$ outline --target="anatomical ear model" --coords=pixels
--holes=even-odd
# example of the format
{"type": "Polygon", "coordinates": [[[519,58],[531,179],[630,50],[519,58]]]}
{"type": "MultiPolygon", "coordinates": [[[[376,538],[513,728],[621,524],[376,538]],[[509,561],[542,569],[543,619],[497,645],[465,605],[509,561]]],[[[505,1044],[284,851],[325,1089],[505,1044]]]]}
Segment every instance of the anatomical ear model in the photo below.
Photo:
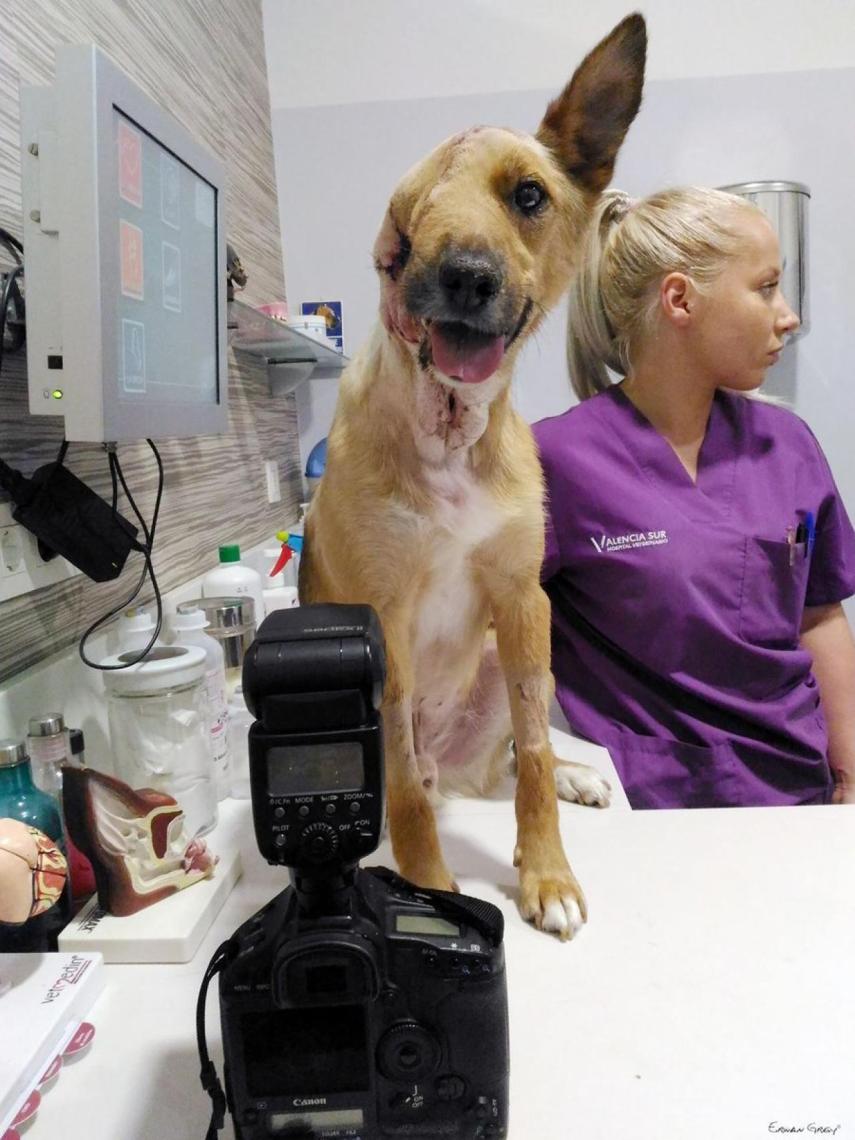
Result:
{"type": "Polygon", "coordinates": [[[37,829],[18,820],[3,817],[0,821],[0,922],[15,925],[21,924],[44,913],[60,898],[66,881],[67,871],[66,860],[54,841],[37,829]]]}
{"type": "Polygon", "coordinates": [[[99,902],[104,910],[118,916],[134,913],[175,892],[213,874],[217,858],[208,851],[205,842],[186,835],[183,811],[171,796],[148,788],[133,790],[124,782],[93,770],[63,766],[63,803],[67,826],[74,844],[89,858],[94,870],[99,902]]]}

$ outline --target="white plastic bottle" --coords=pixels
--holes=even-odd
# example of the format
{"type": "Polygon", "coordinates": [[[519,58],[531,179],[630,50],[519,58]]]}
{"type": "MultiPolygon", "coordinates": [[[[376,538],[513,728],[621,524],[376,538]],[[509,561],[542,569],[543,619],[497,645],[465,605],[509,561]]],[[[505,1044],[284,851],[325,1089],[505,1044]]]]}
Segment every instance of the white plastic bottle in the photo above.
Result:
{"type": "Polygon", "coordinates": [[[237,799],[251,799],[248,741],[249,730],[255,719],[248,709],[243,696],[242,686],[238,684],[229,705],[230,726],[232,746],[231,795],[237,799]]]}
{"type": "MultiPolygon", "coordinates": [[[[267,568],[266,572],[262,575],[264,583],[266,589],[281,586],[297,586],[296,560],[293,552],[284,566],[276,576],[272,575],[272,570],[279,562],[282,555],[282,545],[275,547],[264,548],[263,554],[267,568]]],[[[279,531],[277,537],[283,545],[287,543],[286,535],[290,536],[290,532],[279,531]]]]}
{"type": "Polygon", "coordinates": [[[281,572],[274,577],[267,576],[265,580],[266,584],[264,591],[265,611],[268,615],[277,609],[289,609],[298,605],[298,593],[296,585],[286,585],[284,576],[281,572]]]}
{"type": "MultiPolygon", "coordinates": [[[[300,504],[299,514],[297,522],[291,526],[290,531],[291,535],[299,537],[302,550],[302,541],[304,536],[305,518],[310,504],[308,501],[300,504]]],[[[296,564],[294,568],[296,578],[299,579],[299,573],[300,553],[296,553],[292,561],[296,564]]]]}
{"type": "Polygon", "coordinates": [[[208,597],[250,596],[254,603],[256,628],[260,625],[265,615],[262,578],[258,573],[240,561],[240,548],[237,544],[218,547],[220,564],[217,568],[207,573],[202,580],[202,595],[208,597]]]}
{"type": "MultiPolygon", "coordinates": [[[[154,632],[155,624],[152,614],[143,607],[133,607],[124,611],[119,618],[117,632],[119,644],[119,652],[123,654],[133,653],[135,655],[147,647],[154,632]]],[[[150,652],[157,647],[163,645],[163,641],[158,637],[151,647],[150,652]]]]}
{"type": "Polygon", "coordinates": [[[217,797],[220,801],[229,795],[231,776],[228,698],[225,671],[225,660],[223,648],[217,640],[204,632],[209,623],[204,612],[195,606],[185,604],[169,619],[173,644],[203,648],[206,655],[205,685],[209,714],[209,742],[217,797]]]}

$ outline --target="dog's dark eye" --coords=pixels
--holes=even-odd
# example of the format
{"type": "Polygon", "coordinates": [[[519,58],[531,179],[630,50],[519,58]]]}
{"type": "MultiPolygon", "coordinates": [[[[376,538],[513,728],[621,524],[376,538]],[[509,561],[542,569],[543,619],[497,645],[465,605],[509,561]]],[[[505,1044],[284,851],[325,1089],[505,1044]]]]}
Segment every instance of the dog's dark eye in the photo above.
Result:
{"type": "Polygon", "coordinates": [[[543,186],[534,180],[526,180],[519,183],[514,191],[513,200],[515,207],[524,214],[531,215],[541,209],[547,200],[547,195],[543,186]]]}

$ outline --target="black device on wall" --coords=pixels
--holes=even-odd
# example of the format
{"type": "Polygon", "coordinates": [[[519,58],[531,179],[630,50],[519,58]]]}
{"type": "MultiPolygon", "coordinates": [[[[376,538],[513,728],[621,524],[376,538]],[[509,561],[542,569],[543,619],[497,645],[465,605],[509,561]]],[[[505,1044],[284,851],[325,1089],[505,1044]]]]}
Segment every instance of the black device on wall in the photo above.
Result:
{"type": "Polygon", "coordinates": [[[43,557],[53,554],[62,555],[95,582],[110,581],[120,575],[131,550],[145,550],[137,540],[137,528],[115,510],[58,461],[41,466],[29,480],[0,461],[0,483],[16,503],[12,517],[38,538],[43,557]]]}

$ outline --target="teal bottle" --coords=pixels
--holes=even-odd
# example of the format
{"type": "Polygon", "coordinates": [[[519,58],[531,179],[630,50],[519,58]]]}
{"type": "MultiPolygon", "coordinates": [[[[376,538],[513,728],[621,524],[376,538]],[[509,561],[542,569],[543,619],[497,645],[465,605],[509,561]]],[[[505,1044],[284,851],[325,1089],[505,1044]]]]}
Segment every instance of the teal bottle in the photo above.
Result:
{"type": "MultiPolygon", "coordinates": [[[[36,828],[55,841],[60,849],[66,854],[62,823],[58,806],[51,796],[37,788],[33,782],[29,759],[24,743],[11,739],[0,739],[0,818],[16,819],[36,828]]],[[[60,899],[45,913],[19,926],[0,923],[0,952],[56,950],[58,934],[70,919],[70,890],[67,884],[60,899]]]]}

